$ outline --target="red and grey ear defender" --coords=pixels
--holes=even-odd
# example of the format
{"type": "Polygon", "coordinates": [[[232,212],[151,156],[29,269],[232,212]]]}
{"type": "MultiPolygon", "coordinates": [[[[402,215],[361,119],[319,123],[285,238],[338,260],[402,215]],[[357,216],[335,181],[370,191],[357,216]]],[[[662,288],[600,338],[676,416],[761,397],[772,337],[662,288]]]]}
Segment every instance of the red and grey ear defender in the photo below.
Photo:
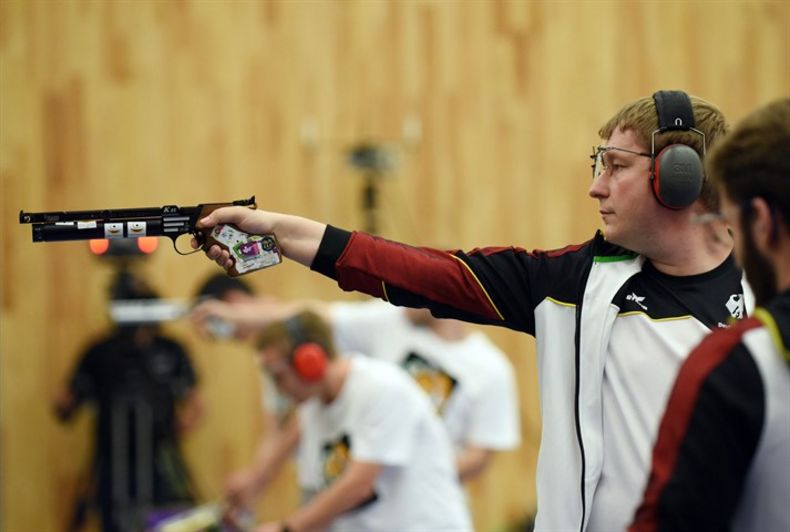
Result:
{"type": "Polygon", "coordinates": [[[697,152],[689,146],[682,144],[672,144],[665,147],[657,155],[655,151],[655,134],[673,130],[690,131],[699,134],[702,138],[703,155],[705,151],[706,141],[704,133],[696,128],[690,99],[686,93],[681,91],[657,91],[653,96],[658,116],[659,128],[651,134],[651,182],[654,195],[661,205],[674,210],[684,209],[694,203],[700,195],[704,179],[702,160],[697,152]]]}
{"type": "Polygon", "coordinates": [[[324,348],[319,344],[308,339],[299,316],[293,316],[283,323],[294,345],[294,347],[289,357],[289,361],[297,374],[303,381],[310,382],[315,382],[321,380],[325,374],[329,358],[324,348]]]}

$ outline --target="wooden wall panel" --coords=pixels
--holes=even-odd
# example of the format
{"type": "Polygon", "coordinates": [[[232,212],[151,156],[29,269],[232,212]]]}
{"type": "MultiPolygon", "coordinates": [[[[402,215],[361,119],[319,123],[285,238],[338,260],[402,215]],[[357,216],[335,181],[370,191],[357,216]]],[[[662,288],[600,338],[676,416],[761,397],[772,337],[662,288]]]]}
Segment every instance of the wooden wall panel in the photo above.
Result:
{"type": "MultiPolygon", "coordinates": [[[[49,412],[49,398],[69,371],[82,345],[107,326],[104,303],[112,268],[89,256],[83,243],[31,244],[29,228],[17,225],[17,211],[187,204],[234,199],[256,194],[261,207],[312,216],[346,228],[361,227],[360,198],[361,176],[347,165],[347,149],[363,141],[384,143],[398,159],[394,171],[381,181],[380,233],[415,243],[467,247],[490,243],[546,248],[587,239],[597,225],[596,204],[588,199],[589,151],[599,125],[626,102],[660,88],[681,88],[717,103],[735,121],[758,105],[790,92],[790,5],[780,1],[691,1],[350,0],[344,1],[148,0],[0,0],[0,178],[2,182],[0,368],[0,465],[2,469],[0,525],[9,531],[60,531],[78,475],[89,454],[90,415],[68,428],[57,425],[49,412]]],[[[204,425],[187,442],[188,455],[206,497],[217,497],[225,474],[249,460],[260,425],[255,365],[243,347],[199,343],[183,322],[167,328],[192,349],[209,407],[204,425]]],[[[534,508],[534,462],[540,434],[532,340],[506,331],[489,331],[518,367],[525,431],[522,449],[502,455],[486,477],[469,488],[479,530],[495,530],[534,508]]],[[[141,269],[167,297],[188,297],[213,267],[200,257],[179,257],[164,242],[141,269]]],[[[291,263],[250,277],[258,290],[286,297],[354,298],[291,263]]],[[[296,501],[292,470],[260,508],[261,515],[283,515],[296,501]]]]}

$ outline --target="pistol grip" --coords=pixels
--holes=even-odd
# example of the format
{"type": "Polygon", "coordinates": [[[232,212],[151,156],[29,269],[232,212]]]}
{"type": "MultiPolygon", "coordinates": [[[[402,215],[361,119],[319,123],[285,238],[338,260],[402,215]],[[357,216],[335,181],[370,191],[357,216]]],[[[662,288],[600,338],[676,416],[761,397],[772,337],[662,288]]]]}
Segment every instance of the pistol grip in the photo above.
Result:
{"type": "Polygon", "coordinates": [[[251,235],[230,224],[217,224],[206,236],[205,249],[213,245],[217,245],[226,250],[235,264],[227,272],[229,276],[235,277],[282,263],[282,254],[274,234],[261,235],[251,235]]]}

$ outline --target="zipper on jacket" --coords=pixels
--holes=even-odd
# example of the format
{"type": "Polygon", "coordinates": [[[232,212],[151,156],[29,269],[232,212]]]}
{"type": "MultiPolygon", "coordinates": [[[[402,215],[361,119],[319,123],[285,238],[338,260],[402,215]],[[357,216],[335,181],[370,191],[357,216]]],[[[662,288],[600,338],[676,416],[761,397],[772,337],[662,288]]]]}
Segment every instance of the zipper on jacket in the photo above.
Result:
{"type": "Polygon", "coordinates": [[[577,441],[579,446],[581,457],[580,493],[582,506],[581,518],[580,522],[579,531],[583,532],[586,513],[586,495],[585,491],[586,459],[584,446],[581,429],[580,414],[580,381],[581,377],[580,366],[580,352],[581,318],[584,295],[586,290],[586,286],[593,263],[595,243],[590,246],[592,255],[588,264],[580,279],[578,290],[578,300],[576,308],[576,328],[574,337],[575,351],[575,380],[574,403],[574,411],[577,441]]]}

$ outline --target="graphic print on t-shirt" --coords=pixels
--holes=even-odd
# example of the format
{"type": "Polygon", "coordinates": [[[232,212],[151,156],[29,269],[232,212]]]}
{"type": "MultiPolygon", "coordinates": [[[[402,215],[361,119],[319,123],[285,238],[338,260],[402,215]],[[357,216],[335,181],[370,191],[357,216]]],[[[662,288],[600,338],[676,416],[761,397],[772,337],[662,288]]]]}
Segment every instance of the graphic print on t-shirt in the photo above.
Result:
{"type": "MultiPolygon", "coordinates": [[[[350,461],[351,455],[351,441],[348,434],[342,434],[337,439],[324,443],[322,450],[322,468],[325,487],[331,484],[344,473],[350,461]]],[[[349,511],[358,510],[378,500],[378,496],[374,491],[371,496],[360,503],[349,511]]]]}
{"type": "Polygon", "coordinates": [[[403,360],[401,364],[404,369],[411,375],[424,391],[428,394],[437,413],[441,414],[444,408],[457,385],[457,380],[446,372],[439,366],[430,362],[424,357],[412,351],[403,360]]]}
{"type": "Polygon", "coordinates": [[[324,483],[327,487],[335,480],[344,472],[348,464],[350,457],[350,439],[347,434],[343,434],[337,439],[324,444],[322,452],[322,467],[324,483]]]}

